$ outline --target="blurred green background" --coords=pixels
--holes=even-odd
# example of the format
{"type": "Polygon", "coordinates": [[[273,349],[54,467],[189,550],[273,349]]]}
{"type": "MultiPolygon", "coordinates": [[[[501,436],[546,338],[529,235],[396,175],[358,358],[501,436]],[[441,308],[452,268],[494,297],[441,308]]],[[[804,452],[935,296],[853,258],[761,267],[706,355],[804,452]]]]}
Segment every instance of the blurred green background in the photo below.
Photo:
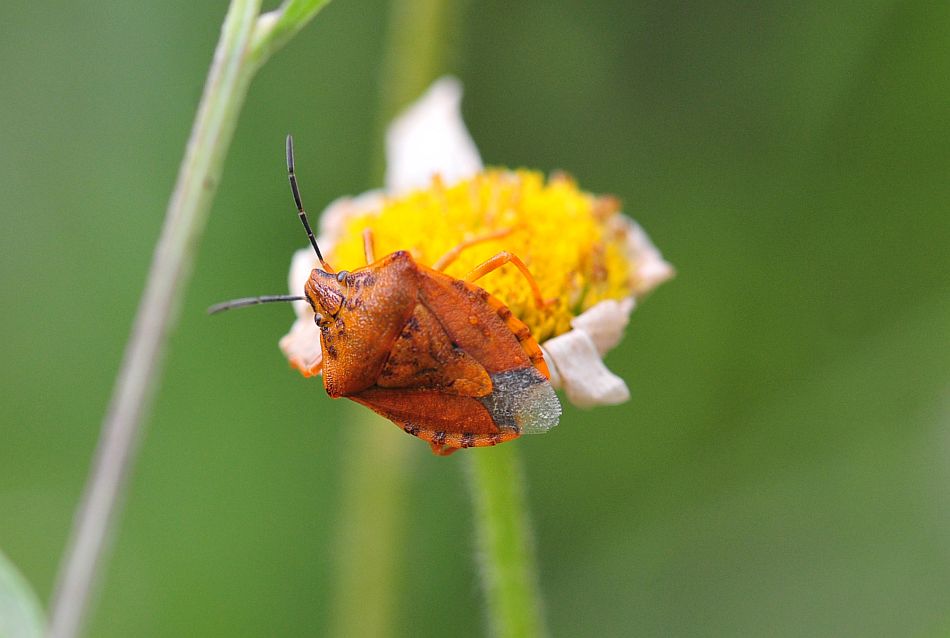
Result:
{"type": "MultiPolygon", "coordinates": [[[[570,170],[589,191],[617,193],[680,272],[634,313],[627,339],[607,360],[630,384],[634,399],[623,406],[584,411],[568,407],[558,430],[522,442],[549,622],[555,636],[935,636],[950,633],[950,2],[684,2],[518,3],[472,2],[447,38],[447,67],[466,83],[465,116],[487,163],[570,170]]],[[[273,307],[209,319],[203,309],[224,298],[284,291],[290,252],[306,243],[291,209],[282,156],[283,135],[295,132],[302,185],[310,209],[377,185],[379,87],[388,4],[336,0],[257,76],[242,114],[140,457],[90,636],[320,635],[329,611],[344,436],[344,406],[288,368],[275,343],[292,322],[290,308],[273,307]]],[[[28,2],[6,1],[0,35],[0,299],[0,388],[0,546],[47,601],[226,6],[225,2],[28,2]]],[[[414,457],[407,508],[410,541],[399,558],[396,636],[480,636],[485,626],[472,547],[470,506],[458,457],[442,460],[394,428],[367,434],[402,437],[414,457]]]]}

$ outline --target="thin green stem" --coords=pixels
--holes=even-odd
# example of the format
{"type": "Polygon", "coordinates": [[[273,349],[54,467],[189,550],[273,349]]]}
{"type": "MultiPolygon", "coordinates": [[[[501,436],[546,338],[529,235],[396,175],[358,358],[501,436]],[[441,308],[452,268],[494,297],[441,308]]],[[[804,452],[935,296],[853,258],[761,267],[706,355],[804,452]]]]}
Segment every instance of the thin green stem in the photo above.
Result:
{"type": "MultiPolygon", "coordinates": [[[[354,427],[342,485],[343,509],[340,533],[338,586],[333,635],[391,635],[393,625],[389,615],[394,608],[395,558],[400,554],[405,534],[402,507],[405,500],[408,455],[397,451],[405,443],[395,436],[368,437],[363,429],[354,427]]],[[[510,444],[493,450],[475,450],[464,452],[470,458],[472,495],[475,505],[483,582],[488,603],[488,615],[494,635],[509,637],[529,637],[546,635],[529,523],[516,447],[510,444]]],[[[391,6],[388,54],[383,66],[380,134],[392,115],[421,93],[444,69],[446,26],[458,17],[464,3],[447,3],[441,0],[394,0],[391,6]]],[[[382,175],[381,163],[376,173],[382,175]]]]}
{"type": "Polygon", "coordinates": [[[267,61],[272,54],[284,46],[301,29],[327,4],[330,0],[286,0],[277,10],[261,15],[257,22],[250,47],[250,56],[256,68],[267,61]]]}
{"type": "Polygon", "coordinates": [[[392,424],[364,407],[353,404],[349,409],[352,416],[348,421],[352,452],[343,467],[343,498],[340,509],[334,558],[337,570],[337,582],[330,635],[343,637],[354,636],[383,637],[394,634],[393,616],[397,605],[394,594],[398,589],[397,567],[403,554],[400,550],[403,544],[407,506],[406,474],[412,449],[392,424]]]}
{"type": "Polygon", "coordinates": [[[494,636],[509,638],[518,638],[542,636],[546,634],[534,552],[533,538],[525,496],[524,482],[517,443],[508,443],[494,449],[468,451],[470,487],[475,508],[475,518],[482,582],[487,601],[489,622],[494,636]]]}
{"type": "MultiPolygon", "coordinates": [[[[406,542],[406,507],[412,445],[389,423],[363,409],[353,410],[354,427],[349,429],[341,481],[342,503],[336,550],[337,566],[335,597],[330,636],[385,636],[394,634],[393,612],[397,607],[397,572],[406,542]]],[[[380,144],[373,176],[375,184],[383,182],[383,134],[387,124],[396,113],[421,94],[440,73],[445,72],[446,57],[444,49],[446,26],[459,10],[459,3],[445,0],[395,0],[391,3],[385,57],[380,78],[381,91],[377,140],[380,144]]]]}
{"type": "Polygon", "coordinates": [[[222,167],[250,82],[260,65],[310,19],[325,2],[290,0],[275,12],[260,17],[260,0],[232,0],[223,24],[221,34],[159,238],[113,394],[103,425],[92,469],[76,517],[53,599],[49,637],[71,638],[80,634],[98,575],[102,568],[144,424],[160,375],[168,336],[177,321],[178,312],[221,173],[222,167]]]}
{"type": "Polygon", "coordinates": [[[9,559],[0,550],[0,636],[7,638],[40,638],[44,633],[44,618],[42,608],[27,580],[19,572],[9,559]]]}
{"type": "Polygon", "coordinates": [[[463,0],[392,0],[387,31],[386,54],[379,69],[380,103],[376,139],[378,146],[375,156],[374,172],[377,183],[381,183],[385,170],[385,133],[391,119],[400,111],[421,95],[436,78],[450,70],[446,62],[453,54],[446,49],[450,38],[444,37],[458,21],[467,3],[463,0]]]}

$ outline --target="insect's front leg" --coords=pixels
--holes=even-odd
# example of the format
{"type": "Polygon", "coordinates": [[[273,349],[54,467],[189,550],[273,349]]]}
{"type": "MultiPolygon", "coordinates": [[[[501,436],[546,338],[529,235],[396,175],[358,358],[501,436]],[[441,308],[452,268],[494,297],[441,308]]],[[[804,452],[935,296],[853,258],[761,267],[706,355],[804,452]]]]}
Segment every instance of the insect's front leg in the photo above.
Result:
{"type": "Polygon", "coordinates": [[[535,303],[538,308],[543,308],[552,304],[556,301],[555,299],[545,300],[542,295],[539,285],[522,260],[517,256],[506,251],[502,251],[484,262],[467,274],[464,280],[471,283],[490,273],[506,264],[511,263],[517,267],[527,281],[532,291],[534,297],[535,303]]]}
{"type": "Polygon", "coordinates": [[[478,236],[462,242],[450,250],[435,262],[433,263],[432,268],[439,271],[444,271],[446,267],[456,260],[461,253],[466,249],[484,242],[505,237],[514,231],[510,228],[507,228],[478,236]]]}
{"type": "Polygon", "coordinates": [[[375,262],[374,237],[371,227],[364,229],[362,234],[364,247],[364,253],[367,266],[375,262]]]}

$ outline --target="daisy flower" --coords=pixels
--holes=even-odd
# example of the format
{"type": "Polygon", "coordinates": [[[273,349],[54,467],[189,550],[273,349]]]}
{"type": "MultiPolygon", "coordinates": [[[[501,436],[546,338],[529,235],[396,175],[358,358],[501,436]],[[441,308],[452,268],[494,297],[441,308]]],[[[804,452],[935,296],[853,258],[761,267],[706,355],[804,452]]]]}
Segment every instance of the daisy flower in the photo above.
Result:
{"type": "MultiPolygon", "coordinates": [[[[537,281],[543,297],[552,301],[539,309],[523,276],[510,264],[480,279],[477,284],[502,302],[528,327],[543,351],[554,387],[562,389],[571,403],[583,407],[623,403],[630,398],[626,382],[607,368],[602,358],[621,341],[630,314],[642,297],[675,273],[639,225],[622,213],[617,198],[584,193],[570,176],[560,173],[546,177],[535,170],[486,168],[460,116],[461,86],[455,78],[442,78],[392,123],[387,134],[387,169],[384,189],[336,200],[320,216],[318,241],[329,263],[336,268],[356,268],[364,264],[363,230],[372,229],[376,258],[406,249],[418,263],[429,265],[463,242],[492,236],[461,252],[444,270],[457,279],[502,250],[520,257],[537,281]]],[[[322,363],[320,335],[310,304],[301,300],[294,305],[297,319],[279,345],[293,366],[307,376],[320,374],[322,363]]],[[[291,292],[298,295],[318,263],[310,246],[293,255],[289,278],[291,292]]]]}

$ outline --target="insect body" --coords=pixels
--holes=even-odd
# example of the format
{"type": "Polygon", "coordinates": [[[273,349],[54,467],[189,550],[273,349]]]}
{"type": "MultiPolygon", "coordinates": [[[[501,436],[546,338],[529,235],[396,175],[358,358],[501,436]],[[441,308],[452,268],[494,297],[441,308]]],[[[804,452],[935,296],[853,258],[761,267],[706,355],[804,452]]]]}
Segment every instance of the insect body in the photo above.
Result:
{"type": "Polygon", "coordinates": [[[436,452],[444,453],[467,447],[491,446],[517,437],[524,432],[544,432],[556,425],[561,412],[541,351],[525,325],[513,316],[508,308],[479,287],[416,263],[408,253],[400,250],[360,270],[338,276],[319,269],[313,270],[304,290],[317,315],[323,351],[323,380],[330,397],[347,397],[370,408],[401,426],[407,432],[429,442],[436,452]]]}
{"type": "Polygon", "coordinates": [[[312,270],[302,297],[259,297],[213,306],[212,311],[262,302],[305,298],[314,310],[323,352],[322,371],[325,389],[331,397],[347,397],[388,418],[410,434],[429,442],[435,453],[445,455],[462,448],[491,446],[517,438],[520,434],[545,432],[557,424],[562,409],[551,385],[543,354],[528,329],[506,306],[472,282],[508,262],[515,264],[525,275],[539,305],[544,303],[537,285],[520,259],[504,252],[482,264],[464,279],[453,278],[440,271],[463,249],[488,237],[467,242],[430,267],[418,263],[404,250],[373,261],[371,235],[364,235],[368,266],[352,271],[334,272],[323,259],[304,212],[293,170],[292,139],[287,137],[287,157],[292,189],[300,216],[322,267],[312,270]]]}

